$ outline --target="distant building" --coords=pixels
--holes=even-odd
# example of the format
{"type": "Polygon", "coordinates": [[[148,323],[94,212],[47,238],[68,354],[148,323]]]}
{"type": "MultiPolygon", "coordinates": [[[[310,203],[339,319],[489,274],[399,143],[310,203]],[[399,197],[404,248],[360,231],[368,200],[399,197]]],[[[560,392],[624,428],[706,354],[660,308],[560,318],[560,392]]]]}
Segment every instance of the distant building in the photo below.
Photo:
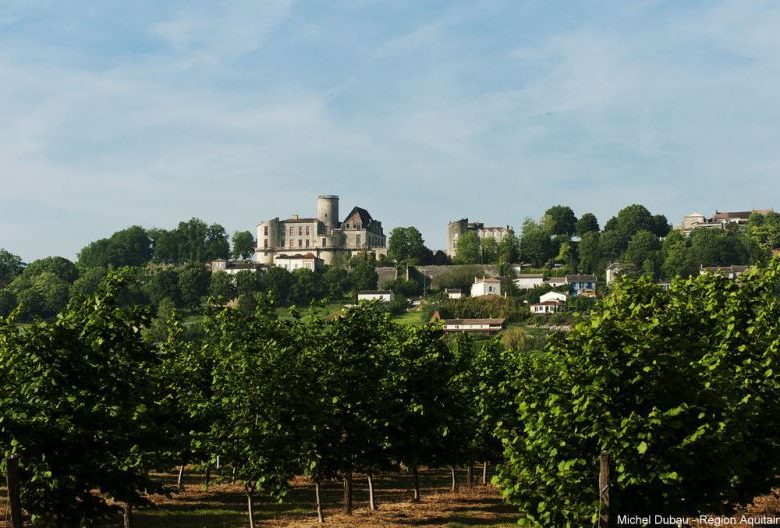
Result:
{"type": "Polygon", "coordinates": [[[458,237],[467,232],[475,232],[480,239],[489,238],[493,238],[498,242],[504,238],[507,234],[513,234],[513,230],[511,226],[497,227],[485,227],[483,223],[479,222],[469,222],[467,218],[448,222],[448,242],[447,255],[451,258],[456,257],[456,248],[458,237]]]}
{"type": "Polygon", "coordinates": [[[242,271],[256,272],[262,270],[264,266],[253,261],[230,261],[222,259],[217,259],[209,262],[208,266],[212,272],[223,272],[232,275],[236,274],[242,271]]]}
{"type": "Polygon", "coordinates": [[[544,315],[566,311],[566,304],[568,297],[566,294],[552,291],[541,295],[538,303],[530,304],[529,308],[532,314],[537,315],[544,315]]]}
{"type": "Polygon", "coordinates": [[[303,253],[311,253],[326,264],[331,264],[341,257],[346,258],[356,253],[367,252],[378,255],[386,253],[386,240],[381,223],[371,217],[367,210],[355,206],[341,222],[339,218],[339,197],[334,195],[320,195],[317,200],[317,217],[302,217],[295,215],[285,220],[274,218],[257,224],[257,236],[256,261],[265,264],[272,264],[278,255],[291,255],[303,253]]]}
{"type": "Polygon", "coordinates": [[[463,332],[467,333],[494,334],[500,332],[505,326],[506,319],[502,318],[468,319],[442,319],[438,311],[433,314],[432,320],[442,322],[444,326],[444,333],[458,333],[463,332]]]}
{"type": "Polygon", "coordinates": [[[731,265],[733,266],[707,267],[702,266],[700,269],[700,275],[708,273],[713,273],[722,275],[730,279],[733,279],[744,273],[750,269],[750,266],[742,265],[731,265]]]}
{"type": "Polygon", "coordinates": [[[544,285],[544,278],[543,274],[520,274],[515,276],[514,283],[518,289],[532,289],[544,285]]]}
{"type": "Polygon", "coordinates": [[[392,301],[395,297],[394,292],[387,290],[365,290],[363,291],[359,291],[357,297],[359,302],[362,301],[375,301],[388,302],[392,301]]]}
{"type": "Polygon", "coordinates": [[[574,296],[583,295],[585,296],[596,297],[597,276],[593,275],[567,275],[560,277],[551,277],[545,280],[543,283],[553,288],[558,288],[568,286],[574,296]]]}
{"type": "Polygon", "coordinates": [[[725,229],[731,226],[742,226],[746,225],[751,214],[756,213],[765,215],[773,212],[773,209],[758,209],[749,211],[735,211],[725,212],[716,210],[714,215],[708,218],[699,213],[692,213],[684,216],[680,227],[684,234],[688,235],[696,229],[706,228],[725,229]]]}
{"type": "Polygon", "coordinates": [[[298,269],[308,269],[313,272],[323,267],[324,261],[310,252],[305,254],[286,254],[276,255],[274,258],[274,264],[278,267],[283,268],[291,272],[298,269]]]}
{"type": "Polygon", "coordinates": [[[471,286],[471,296],[476,297],[490,295],[501,295],[501,280],[497,278],[475,278],[475,282],[471,286]]]}
{"type": "Polygon", "coordinates": [[[460,299],[464,297],[464,295],[461,289],[447,289],[445,288],[444,292],[447,298],[450,299],[460,299]]]}

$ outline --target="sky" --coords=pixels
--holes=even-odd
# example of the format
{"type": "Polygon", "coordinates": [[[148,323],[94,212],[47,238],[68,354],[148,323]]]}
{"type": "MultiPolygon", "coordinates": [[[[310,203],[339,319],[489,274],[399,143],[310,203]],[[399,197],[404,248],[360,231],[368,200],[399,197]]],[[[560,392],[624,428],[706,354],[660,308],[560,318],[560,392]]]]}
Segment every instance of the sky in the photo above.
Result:
{"type": "Polygon", "coordinates": [[[603,224],[622,207],[637,202],[679,224],[684,213],[780,207],[780,1],[694,1],[352,0],[116,1],[108,0],[0,0],[0,246],[29,261],[54,254],[73,259],[84,245],[131,225],[171,228],[192,217],[222,224],[228,231],[251,230],[263,219],[315,214],[317,194],[340,194],[342,215],[358,204],[389,229],[417,225],[431,249],[446,248],[446,222],[460,218],[519,228],[526,217],[539,218],[551,204],[570,205],[578,215],[593,211],[603,224]]]}

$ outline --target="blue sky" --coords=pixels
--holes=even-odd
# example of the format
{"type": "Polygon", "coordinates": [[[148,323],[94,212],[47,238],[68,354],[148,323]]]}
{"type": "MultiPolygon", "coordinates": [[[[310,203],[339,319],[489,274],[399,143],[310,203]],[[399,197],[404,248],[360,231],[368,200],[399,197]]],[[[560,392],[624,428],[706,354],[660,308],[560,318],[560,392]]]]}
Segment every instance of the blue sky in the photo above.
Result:
{"type": "Polygon", "coordinates": [[[525,217],[538,218],[550,204],[568,204],[579,214],[592,210],[603,223],[622,206],[638,202],[678,223],[684,213],[780,206],[780,2],[740,0],[718,2],[610,1],[574,2],[373,0],[135,1],[0,0],[0,246],[31,260],[51,254],[73,258],[84,244],[130,225],[169,227],[192,216],[242,231],[269,217],[314,213],[317,193],[340,194],[344,214],[355,204],[366,208],[389,228],[417,224],[431,248],[445,248],[446,221],[462,217],[519,228],[525,217]]]}

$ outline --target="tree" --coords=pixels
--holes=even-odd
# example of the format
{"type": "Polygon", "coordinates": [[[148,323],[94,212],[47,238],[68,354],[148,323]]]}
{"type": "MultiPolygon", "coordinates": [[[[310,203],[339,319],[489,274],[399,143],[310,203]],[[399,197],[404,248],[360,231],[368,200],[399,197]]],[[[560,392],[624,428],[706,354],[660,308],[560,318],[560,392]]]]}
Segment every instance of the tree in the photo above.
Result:
{"type": "Polygon", "coordinates": [[[549,235],[572,235],[576,232],[577,219],[572,209],[568,206],[556,205],[549,208],[545,213],[543,217],[542,224],[549,235]]]}
{"type": "Polygon", "coordinates": [[[208,294],[220,303],[225,303],[235,298],[237,294],[236,288],[234,284],[231,276],[224,272],[219,271],[212,274],[208,294]]]}
{"type": "Polygon", "coordinates": [[[649,231],[642,230],[636,233],[630,240],[627,248],[623,256],[624,261],[634,266],[637,271],[646,267],[646,262],[650,261],[650,276],[660,275],[661,265],[660,244],[656,236],[649,231]]]}
{"type": "Polygon", "coordinates": [[[295,304],[300,305],[309,305],[313,300],[320,299],[324,294],[321,274],[305,268],[292,271],[292,281],[290,293],[290,301],[295,304]]]}
{"type": "Polygon", "coordinates": [[[497,257],[499,262],[510,263],[518,262],[519,256],[519,240],[511,231],[503,236],[498,244],[497,251],[497,257]]]}
{"type": "Polygon", "coordinates": [[[16,297],[13,292],[8,289],[0,289],[0,318],[7,317],[14,309],[17,305],[16,297]]]}
{"type": "Polygon", "coordinates": [[[420,264],[428,260],[427,255],[430,251],[425,247],[423,237],[417,228],[413,226],[407,227],[397,227],[392,230],[388,242],[388,255],[398,263],[415,264],[420,264]]]}
{"type": "Polygon", "coordinates": [[[776,352],[780,307],[775,296],[780,279],[780,260],[774,260],[766,272],[752,271],[746,280],[735,281],[710,274],[686,281],[674,281],[667,293],[648,280],[618,282],[613,293],[597,304],[589,320],[575,325],[566,338],[553,343],[545,352],[520,355],[514,383],[516,417],[500,429],[506,456],[498,480],[506,498],[520,507],[527,526],[586,526],[595,522],[597,505],[592,491],[600,452],[607,451],[611,454],[610,513],[653,514],[660,504],[682,516],[732,507],[770,489],[780,466],[776,445],[780,440],[777,428],[767,428],[780,414],[780,389],[777,376],[780,360],[776,352]],[[708,310],[692,310],[691,306],[707,306],[708,310]],[[751,444],[750,454],[745,454],[745,443],[751,444]]]}
{"type": "Polygon", "coordinates": [[[21,258],[0,247],[0,288],[6,286],[24,270],[24,265],[21,258]]]}
{"type": "Polygon", "coordinates": [[[134,226],[114,233],[110,238],[98,240],[89,244],[79,252],[77,262],[79,268],[106,267],[139,266],[150,261],[152,256],[152,240],[146,231],[141,226],[134,226]]]}
{"type": "Polygon", "coordinates": [[[361,261],[352,268],[350,275],[350,279],[356,291],[367,290],[377,290],[378,275],[372,262],[368,261],[361,261]]]}
{"type": "Polygon", "coordinates": [[[481,243],[477,234],[472,231],[468,231],[458,236],[455,246],[456,252],[454,260],[459,264],[476,264],[481,262],[481,243]]]}
{"type": "Polygon", "coordinates": [[[498,244],[494,237],[486,237],[481,240],[480,247],[481,253],[481,258],[480,262],[485,263],[496,263],[498,256],[498,244]]]}
{"type": "Polygon", "coordinates": [[[98,288],[105,278],[107,273],[104,268],[96,267],[82,270],[81,276],[70,286],[70,297],[79,296],[86,298],[93,295],[97,292],[98,288]]]}
{"type": "Polygon", "coordinates": [[[523,229],[520,238],[520,257],[522,261],[529,262],[535,267],[539,267],[545,264],[552,256],[552,247],[549,235],[542,226],[530,219],[526,219],[523,225],[523,229]]]}
{"type": "Polygon", "coordinates": [[[599,232],[600,230],[597,218],[593,213],[584,213],[576,223],[576,234],[582,238],[586,233],[595,232],[599,232]]]}
{"type": "Polygon", "coordinates": [[[26,278],[31,278],[42,273],[47,272],[52,273],[67,283],[72,283],[78,278],[79,272],[75,265],[69,260],[62,257],[54,256],[56,257],[48,257],[34,261],[25,268],[23,274],[26,278]]]}
{"type": "Polygon", "coordinates": [[[300,414],[301,405],[296,403],[310,395],[298,369],[297,349],[281,324],[262,312],[247,313],[227,309],[217,313],[215,322],[207,327],[206,351],[215,358],[211,402],[216,417],[208,433],[209,444],[234,466],[236,478],[243,483],[247,499],[249,526],[254,527],[254,495],[259,488],[278,498],[284,497],[290,479],[301,470],[300,460],[305,421],[300,414]]]}
{"type": "Polygon", "coordinates": [[[178,287],[182,303],[191,309],[196,309],[200,304],[201,300],[208,292],[211,277],[211,273],[203,267],[189,267],[178,273],[178,287]]]}
{"type": "Polygon", "coordinates": [[[664,240],[662,246],[662,259],[663,257],[662,272],[663,276],[667,278],[677,277],[675,276],[686,278],[695,275],[698,270],[687,241],[680,231],[672,231],[664,240]]]}
{"type": "Polygon", "coordinates": [[[652,227],[651,232],[655,235],[660,238],[666,237],[668,233],[672,230],[672,226],[668,222],[665,216],[660,214],[658,215],[653,215],[652,220],[652,227]]]}
{"type": "Polygon", "coordinates": [[[724,230],[708,229],[695,229],[689,237],[692,255],[696,264],[702,266],[717,266],[739,264],[745,264],[748,260],[748,255],[736,234],[724,230]]]}
{"type": "Polygon", "coordinates": [[[254,272],[250,270],[242,270],[234,275],[234,282],[237,295],[238,294],[247,294],[252,295],[263,291],[264,282],[262,273],[256,271],[254,272]]]}
{"type": "Polygon", "coordinates": [[[167,439],[157,426],[156,402],[164,396],[156,381],[157,357],[152,348],[141,339],[141,331],[149,322],[143,309],[122,310],[116,301],[121,279],[112,276],[104,292],[95,297],[70,305],[56,320],[33,325],[22,331],[10,323],[0,321],[0,415],[5,418],[0,424],[0,447],[4,459],[13,452],[20,456],[23,507],[32,515],[33,524],[47,526],[93,526],[117,507],[108,505],[107,498],[119,503],[144,504],[142,491],[155,492],[161,488],[148,478],[150,470],[164,463],[161,455],[168,447],[167,439]]]}
{"type": "Polygon", "coordinates": [[[232,255],[233,259],[250,259],[254,254],[256,245],[254,237],[250,231],[236,231],[232,236],[232,255]]]}
{"type": "Polygon", "coordinates": [[[212,224],[207,229],[204,244],[204,260],[209,261],[217,259],[222,259],[227,260],[230,256],[230,246],[228,240],[228,236],[224,227],[218,224],[212,224]]]}
{"type": "Polygon", "coordinates": [[[182,306],[181,293],[179,288],[178,273],[172,269],[163,269],[153,274],[143,286],[144,291],[154,306],[158,306],[162,300],[167,298],[172,300],[176,306],[182,306]]]}
{"type": "Polygon", "coordinates": [[[273,267],[268,270],[265,279],[266,287],[266,291],[271,294],[274,302],[279,305],[284,305],[288,302],[292,280],[290,272],[283,268],[273,267]]]}
{"type": "Polygon", "coordinates": [[[600,233],[597,231],[588,231],[583,234],[578,245],[579,268],[582,273],[590,274],[595,273],[599,266],[601,260],[600,241],[600,233]]]}
{"type": "Polygon", "coordinates": [[[330,298],[335,300],[343,298],[352,288],[350,277],[348,272],[342,268],[334,267],[329,267],[325,272],[323,276],[324,287],[327,294],[330,298]]]}

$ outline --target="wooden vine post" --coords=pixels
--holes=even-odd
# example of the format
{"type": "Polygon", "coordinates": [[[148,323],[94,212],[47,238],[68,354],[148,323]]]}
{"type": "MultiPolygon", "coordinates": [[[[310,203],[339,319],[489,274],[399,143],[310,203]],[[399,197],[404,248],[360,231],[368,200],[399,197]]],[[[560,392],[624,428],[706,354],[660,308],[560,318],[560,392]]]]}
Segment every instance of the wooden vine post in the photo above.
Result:
{"type": "Polygon", "coordinates": [[[18,455],[12,455],[6,459],[7,476],[8,507],[9,506],[11,522],[11,528],[23,528],[23,520],[21,500],[21,492],[19,478],[19,474],[18,455]]]}
{"type": "Polygon", "coordinates": [[[609,485],[610,455],[606,452],[602,452],[600,456],[599,489],[599,528],[609,528],[609,510],[610,506],[609,485]]]}

